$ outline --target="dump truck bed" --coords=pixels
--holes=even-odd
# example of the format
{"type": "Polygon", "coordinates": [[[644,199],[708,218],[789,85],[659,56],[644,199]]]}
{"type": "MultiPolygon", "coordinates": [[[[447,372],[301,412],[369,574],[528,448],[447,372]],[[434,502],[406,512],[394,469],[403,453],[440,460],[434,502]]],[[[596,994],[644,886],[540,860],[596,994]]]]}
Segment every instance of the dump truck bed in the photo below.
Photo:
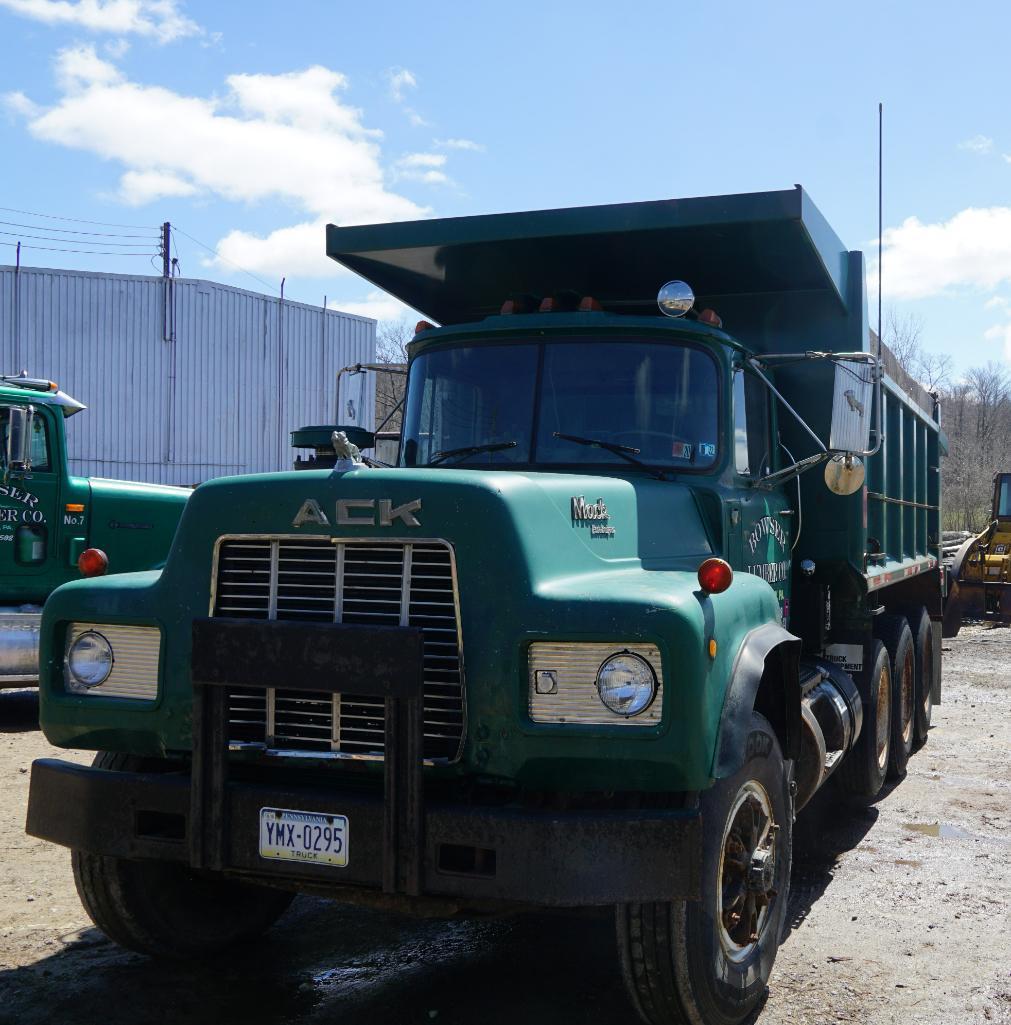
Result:
{"type": "MultiPolygon", "coordinates": [[[[863,254],[847,250],[801,186],[789,190],[441,219],[327,229],[327,255],[442,325],[476,322],[498,313],[505,299],[524,294],[537,298],[566,292],[595,298],[608,313],[657,314],[656,295],[663,282],[680,277],[693,287],[697,308],[714,307],[730,334],[757,354],[880,350],[868,327],[863,254]]],[[[886,442],[868,461],[866,488],[849,497],[829,493],[818,470],[802,477],[804,550],[816,558],[848,563],[870,591],[936,567],[939,535],[939,427],[934,401],[884,350],[886,442]]],[[[829,438],[832,395],[832,365],[824,361],[802,361],[777,369],[777,383],[789,402],[820,437],[829,438]]],[[[797,459],[814,453],[808,434],[783,410],[779,418],[784,444],[797,459]]]]}

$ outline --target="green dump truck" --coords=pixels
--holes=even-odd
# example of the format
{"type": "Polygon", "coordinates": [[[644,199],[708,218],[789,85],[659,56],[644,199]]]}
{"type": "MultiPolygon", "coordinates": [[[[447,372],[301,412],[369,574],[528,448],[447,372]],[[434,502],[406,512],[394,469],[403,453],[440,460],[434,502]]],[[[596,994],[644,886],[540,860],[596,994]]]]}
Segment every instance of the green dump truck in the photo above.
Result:
{"type": "Polygon", "coordinates": [[[120,572],[153,568],[164,563],[188,490],[140,483],[78,478],[69,472],[65,419],[86,408],[51,381],[20,376],[0,376],[0,633],[0,688],[32,686],[38,679],[38,643],[43,601],[56,587],[85,573],[120,572]]]}
{"type": "Polygon", "coordinates": [[[97,925],[123,946],[153,955],[196,957],[264,930],[299,892],[443,916],[542,906],[614,906],[621,966],[635,1007],[647,1022],[740,1023],[762,998],[786,919],[794,815],[829,778],[846,793],[870,799],[925,738],[940,679],[939,455],[944,442],[930,397],[882,372],[882,353],[870,350],[862,254],[847,251],[801,189],[781,192],[328,229],[328,254],[442,325],[420,322],[411,353],[398,467],[368,468],[342,438],[330,468],[209,481],[190,498],[164,570],[70,583],[51,596],[43,616],[41,725],[53,744],[99,751],[93,767],[42,759],[33,766],[27,831],[70,848],[81,900],[97,925]]]}

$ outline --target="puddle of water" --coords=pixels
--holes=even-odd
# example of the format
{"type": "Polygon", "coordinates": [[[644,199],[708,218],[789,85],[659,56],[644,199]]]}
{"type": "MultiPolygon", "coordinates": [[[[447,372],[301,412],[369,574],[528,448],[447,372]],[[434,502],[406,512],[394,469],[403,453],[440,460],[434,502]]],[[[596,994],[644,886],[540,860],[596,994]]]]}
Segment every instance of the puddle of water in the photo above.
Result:
{"type": "Polygon", "coordinates": [[[930,837],[950,839],[980,839],[967,831],[948,823],[934,822],[936,823],[904,823],[904,828],[930,837]]]}

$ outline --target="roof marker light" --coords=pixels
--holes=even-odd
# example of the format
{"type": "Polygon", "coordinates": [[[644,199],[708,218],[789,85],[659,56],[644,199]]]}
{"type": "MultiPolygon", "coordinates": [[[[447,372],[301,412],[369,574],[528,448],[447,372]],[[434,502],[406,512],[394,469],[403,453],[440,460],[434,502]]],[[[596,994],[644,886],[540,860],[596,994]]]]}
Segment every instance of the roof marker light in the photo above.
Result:
{"type": "Polygon", "coordinates": [[[721,318],[716,314],[714,310],[708,308],[701,311],[698,315],[698,322],[717,328],[722,328],[723,323],[721,318]]]}
{"type": "Polygon", "coordinates": [[[602,307],[599,301],[590,296],[584,296],[580,301],[578,308],[580,312],[602,312],[602,307]]]}
{"type": "Polygon", "coordinates": [[[419,320],[415,326],[415,334],[432,329],[436,326],[426,320],[419,320]]]}
{"type": "Polygon", "coordinates": [[[544,297],[539,306],[539,313],[548,313],[555,312],[557,303],[556,299],[553,297],[544,297]]]}

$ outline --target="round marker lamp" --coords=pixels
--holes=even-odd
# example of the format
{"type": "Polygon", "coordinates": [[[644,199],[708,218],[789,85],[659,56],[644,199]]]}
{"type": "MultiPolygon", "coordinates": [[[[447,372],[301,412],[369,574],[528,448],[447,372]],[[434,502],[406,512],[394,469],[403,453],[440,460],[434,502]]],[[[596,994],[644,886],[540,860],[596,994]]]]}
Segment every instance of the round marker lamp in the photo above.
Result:
{"type": "Polygon", "coordinates": [[[647,660],[638,655],[625,651],[611,656],[604,661],[598,670],[596,683],[600,700],[610,711],[627,718],[644,712],[653,702],[657,689],[657,680],[653,669],[647,660]]]}
{"type": "Polygon", "coordinates": [[[717,558],[708,558],[698,568],[698,579],[701,589],[708,594],[718,594],[727,590],[731,585],[733,578],[733,571],[731,567],[725,560],[717,558]]]}

